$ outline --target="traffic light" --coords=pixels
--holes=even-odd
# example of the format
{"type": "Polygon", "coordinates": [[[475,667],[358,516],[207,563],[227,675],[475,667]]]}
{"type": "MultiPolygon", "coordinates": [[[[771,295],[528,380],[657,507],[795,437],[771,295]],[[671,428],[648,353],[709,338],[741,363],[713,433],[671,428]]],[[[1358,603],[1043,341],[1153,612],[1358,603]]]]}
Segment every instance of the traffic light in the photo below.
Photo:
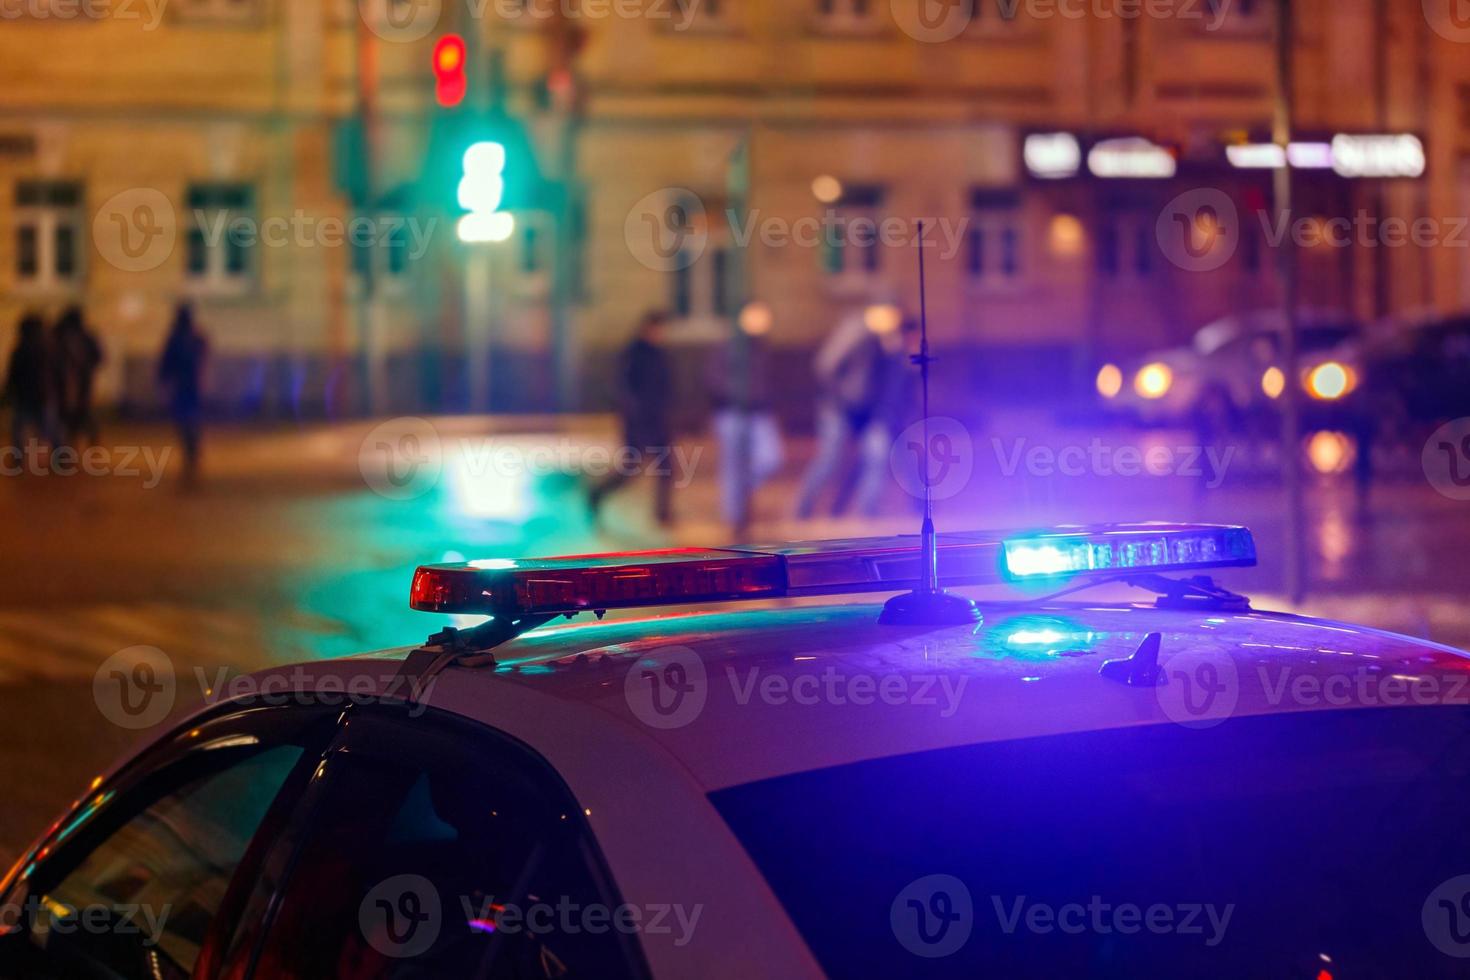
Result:
{"type": "Polygon", "coordinates": [[[470,146],[463,155],[463,173],[458,186],[458,204],[467,212],[458,223],[458,235],[461,241],[469,243],[504,242],[514,233],[515,223],[512,214],[500,210],[505,196],[507,154],[505,144],[482,140],[470,146]]]}
{"type": "Polygon", "coordinates": [[[464,101],[468,89],[466,44],[462,37],[451,34],[443,37],[436,43],[433,54],[433,68],[436,84],[436,100],[442,108],[455,108],[464,101]]]}

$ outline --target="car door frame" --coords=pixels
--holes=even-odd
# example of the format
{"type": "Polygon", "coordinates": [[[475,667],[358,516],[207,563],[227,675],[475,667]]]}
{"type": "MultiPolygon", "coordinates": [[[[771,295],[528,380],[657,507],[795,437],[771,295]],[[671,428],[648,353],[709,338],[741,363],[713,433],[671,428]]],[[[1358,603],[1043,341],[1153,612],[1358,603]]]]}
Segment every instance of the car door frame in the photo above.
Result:
{"type": "MultiPolygon", "coordinates": [[[[568,831],[579,835],[585,846],[589,875],[601,901],[616,909],[623,901],[607,861],[577,799],[561,774],[538,751],[506,732],[454,712],[392,700],[371,703],[353,703],[345,709],[337,731],[322,754],[316,775],[296,804],[291,828],[261,860],[265,878],[277,874],[280,880],[260,918],[250,949],[231,955],[221,976],[253,978],[276,916],[289,889],[301,847],[333,790],[331,761],[338,753],[352,753],[382,739],[386,732],[422,734],[424,747],[448,741],[463,753],[466,740],[477,744],[479,752],[501,752],[510,765],[533,777],[549,798],[565,803],[569,822],[568,831]]],[[[639,937],[616,932],[627,972],[638,980],[649,980],[653,975],[639,937]]]]}
{"type": "MultiPolygon", "coordinates": [[[[343,721],[343,707],[307,696],[282,704],[224,702],[181,723],[127,761],[107,779],[96,782],[46,832],[17,865],[19,872],[0,898],[9,904],[34,894],[34,882],[58,881],[77,867],[117,831],[173,791],[202,776],[227,771],[229,764],[211,771],[207,765],[194,772],[194,765],[209,758],[205,753],[238,746],[230,740],[267,737],[274,726],[300,724],[291,730],[304,733],[303,753],[277,791],[230,876],[221,905],[213,917],[190,977],[205,980],[218,976],[221,964],[217,951],[238,924],[230,906],[239,899],[244,881],[254,881],[276,835],[292,825],[292,817],[305,797],[323,754],[331,746],[343,721]]],[[[23,912],[19,925],[8,934],[27,933],[31,924],[23,912]]]]}

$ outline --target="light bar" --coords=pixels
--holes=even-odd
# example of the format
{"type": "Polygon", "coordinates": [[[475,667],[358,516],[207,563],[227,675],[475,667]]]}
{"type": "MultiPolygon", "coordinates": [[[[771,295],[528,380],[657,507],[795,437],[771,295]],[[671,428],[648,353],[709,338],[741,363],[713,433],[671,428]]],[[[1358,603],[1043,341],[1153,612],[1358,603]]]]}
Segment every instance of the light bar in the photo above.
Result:
{"type": "Polygon", "coordinates": [[[1241,527],[1204,527],[1157,530],[1141,527],[1101,533],[1052,533],[1005,541],[1006,572],[1012,579],[1049,578],[1089,573],[1117,574],[1129,571],[1156,571],[1254,565],[1257,557],[1251,532],[1241,527]]]}
{"type": "MultiPolygon", "coordinates": [[[[525,560],[493,559],[464,564],[419,567],[411,591],[411,608],[435,613],[487,615],[512,619],[611,609],[914,590],[923,578],[918,535],[715,549],[693,549],[525,560]]],[[[1035,534],[982,531],[939,535],[939,578],[943,587],[989,585],[1026,580],[1076,576],[1115,577],[1129,573],[1255,565],[1254,541],[1246,528],[1208,525],[1137,524],[1055,528],[1035,534]]]]}

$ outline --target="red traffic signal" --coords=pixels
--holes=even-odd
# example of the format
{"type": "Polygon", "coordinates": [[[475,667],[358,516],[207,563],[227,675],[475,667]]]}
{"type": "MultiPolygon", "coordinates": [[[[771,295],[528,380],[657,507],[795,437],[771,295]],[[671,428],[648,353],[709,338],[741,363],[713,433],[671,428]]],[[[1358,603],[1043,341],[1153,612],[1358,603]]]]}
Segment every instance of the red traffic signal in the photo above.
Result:
{"type": "Polygon", "coordinates": [[[459,106],[465,98],[468,86],[466,44],[460,35],[446,35],[436,43],[433,54],[433,68],[436,84],[436,100],[441,107],[450,108],[459,106]]]}

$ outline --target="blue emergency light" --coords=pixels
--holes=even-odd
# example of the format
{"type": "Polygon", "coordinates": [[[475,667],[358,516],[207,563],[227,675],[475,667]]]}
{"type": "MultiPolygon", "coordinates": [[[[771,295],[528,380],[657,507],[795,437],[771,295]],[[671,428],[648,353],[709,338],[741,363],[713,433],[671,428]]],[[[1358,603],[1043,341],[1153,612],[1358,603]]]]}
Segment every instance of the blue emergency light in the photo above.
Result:
{"type": "MultiPolygon", "coordinates": [[[[415,573],[410,606],[421,611],[518,619],[612,609],[911,590],[920,587],[924,576],[919,537],[903,536],[713,549],[690,549],[521,560],[493,559],[454,565],[424,566],[415,573]]],[[[1037,533],[979,531],[938,535],[939,584],[949,587],[1043,580],[1126,578],[1130,574],[1255,565],[1256,553],[1251,533],[1243,527],[1207,525],[1135,524],[1053,528],[1037,533]]]]}

